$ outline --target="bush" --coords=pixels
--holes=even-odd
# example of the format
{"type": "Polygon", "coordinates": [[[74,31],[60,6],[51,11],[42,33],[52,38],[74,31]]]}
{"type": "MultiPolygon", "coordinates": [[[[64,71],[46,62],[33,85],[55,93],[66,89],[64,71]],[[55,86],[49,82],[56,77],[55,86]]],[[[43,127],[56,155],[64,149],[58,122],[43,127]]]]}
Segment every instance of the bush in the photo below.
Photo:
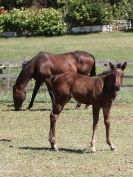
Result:
{"type": "Polygon", "coordinates": [[[61,35],[65,33],[66,31],[66,25],[63,20],[62,18],[62,14],[56,10],[51,8],[52,9],[43,9],[39,10],[37,9],[35,10],[31,9],[23,10],[13,9],[10,13],[6,13],[0,16],[0,22],[1,30],[4,31],[14,31],[18,33],[16,34],[23,35],[21,34],[34,35],[61,35]]]}
{"type": "Polygon", "coordinates": [[[131,7],[131,3],[129,3],[129,0],[124,0],[120,2],[115,6],[113,7],[113,11],[114,19],[119,20],[128,20],[131,7]]]}
{"type": "Polygon", "coordinates": [[[111,6],[107,3],[101,3],[97,2],[93,3],[90,3],[86,0],[83,4],[82,0],[70,0],[68,4],[68,10],[67,14],[66,19],[72,26],[79,26],[94,25],[109,24],[112,20],[113,16],[112,15],[112,10],[111,6]]]}

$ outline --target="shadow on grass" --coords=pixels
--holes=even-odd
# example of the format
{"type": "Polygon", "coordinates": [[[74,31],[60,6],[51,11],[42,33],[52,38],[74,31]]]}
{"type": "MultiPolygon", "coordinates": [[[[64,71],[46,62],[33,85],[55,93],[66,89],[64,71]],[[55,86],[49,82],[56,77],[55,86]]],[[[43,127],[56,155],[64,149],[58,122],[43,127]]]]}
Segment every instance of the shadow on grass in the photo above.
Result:
{"type": "MultiPolygon", "coordinates": [[[[38,109],[34,109],[28,110],[32,112],[37,111],[51,111],[53,109],[47,108],[39,109],[38,107],[38,109]]],[[[67,111],[72,110],[74,109],[70,108],[64,108],[63,110],[67,111]]],[[[26,111],[26,110],[25,109],[25,111],[26,111]]]]}
{"type": "MultiPolygon", "coordinates": [[[[33,150],[38,151],[42,151],[40,150],[49,151],[55,151],[53,149],[46,147],[31,147],[25,146],[27,147],[18,147],[18,149],[26,150],[30,150],[35,151],[33,150]]],[[[60,153],[61,152],[74,153],[78,154],[82,154],[87,150],[83,149],[82,150],[80,149],[75,149],[63,148],[59,148],[60,153]]]]}
{"type": "Polygon", "coordinates": [[[15,109],[13,108],[9,109],[6,109],[1,111],[7,112],[7,111],[11,112],[9,111],[20,112],[24,112],[28,111],[26,112],[30,111],[28,112],[32,111],[30,112],[43,111],[51,111],[51,109],[46,109],[48,108],[44,109],[46,108],[42,109],[30,109],[32,110],[24,109],[20,109],[19,111],[15,111],[15,109]]]}
{"type": "MultiPolygon", "coordinates": [[[[27,108],[22,109],[22,107],[19,111],[15,111],[14,106],[12,105],[8,105],[6,106],[10,109],[7,109],[1,110],[7,112],[8,111],[21,112],[27,111],[31,112],[29,111],[33,112],[37,112],[38,110],[38,112],[43,111],[51,111],[51,108],[37,108],[33,109],[35,108],[31,109],[27,109],[27,108]]],[[[73,110],[76,108],[65,108],[62,110],[68,111],[73,110]]]]}
{"type": "Polygon", "coordinates": [[[0,139],[0,142],[11,142],[11,140],[9,139],[0,139]]]}

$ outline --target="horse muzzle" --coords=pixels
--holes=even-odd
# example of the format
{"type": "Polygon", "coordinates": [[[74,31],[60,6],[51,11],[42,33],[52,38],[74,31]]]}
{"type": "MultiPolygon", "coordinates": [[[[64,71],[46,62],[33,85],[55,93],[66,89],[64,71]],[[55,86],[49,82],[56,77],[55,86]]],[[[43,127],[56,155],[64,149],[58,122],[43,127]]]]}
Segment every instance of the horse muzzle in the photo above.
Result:
{"type": "Polygon", "coordinates": [[[120,90],[120,86],[115,86],[114,89],[115,91],[119,91],[120,90]]]}

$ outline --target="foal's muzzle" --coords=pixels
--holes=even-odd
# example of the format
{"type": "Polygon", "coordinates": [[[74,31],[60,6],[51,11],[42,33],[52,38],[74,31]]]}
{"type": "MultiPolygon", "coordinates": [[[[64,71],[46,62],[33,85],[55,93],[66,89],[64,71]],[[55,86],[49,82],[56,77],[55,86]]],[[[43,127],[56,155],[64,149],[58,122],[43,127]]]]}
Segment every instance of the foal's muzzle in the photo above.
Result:
{"type": "Polygon", "coordinates": [[[120,86],[115,86],[114,89],[115,91],[119,91],[120,90],[120,86]]]}

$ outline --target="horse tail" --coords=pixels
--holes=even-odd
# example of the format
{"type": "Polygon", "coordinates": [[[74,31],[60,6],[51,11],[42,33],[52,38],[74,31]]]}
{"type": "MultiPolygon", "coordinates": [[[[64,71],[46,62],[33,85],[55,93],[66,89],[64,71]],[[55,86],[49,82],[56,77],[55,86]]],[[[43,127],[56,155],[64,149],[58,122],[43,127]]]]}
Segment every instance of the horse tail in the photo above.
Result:
{"type": "Polygon", "coordinates": [[[96,64],[94,56],[92,56],[92,57],[94,61],[93,67],[92,68],[90,72],[90,76],[95,76],[96,74],[96,64]]]}

